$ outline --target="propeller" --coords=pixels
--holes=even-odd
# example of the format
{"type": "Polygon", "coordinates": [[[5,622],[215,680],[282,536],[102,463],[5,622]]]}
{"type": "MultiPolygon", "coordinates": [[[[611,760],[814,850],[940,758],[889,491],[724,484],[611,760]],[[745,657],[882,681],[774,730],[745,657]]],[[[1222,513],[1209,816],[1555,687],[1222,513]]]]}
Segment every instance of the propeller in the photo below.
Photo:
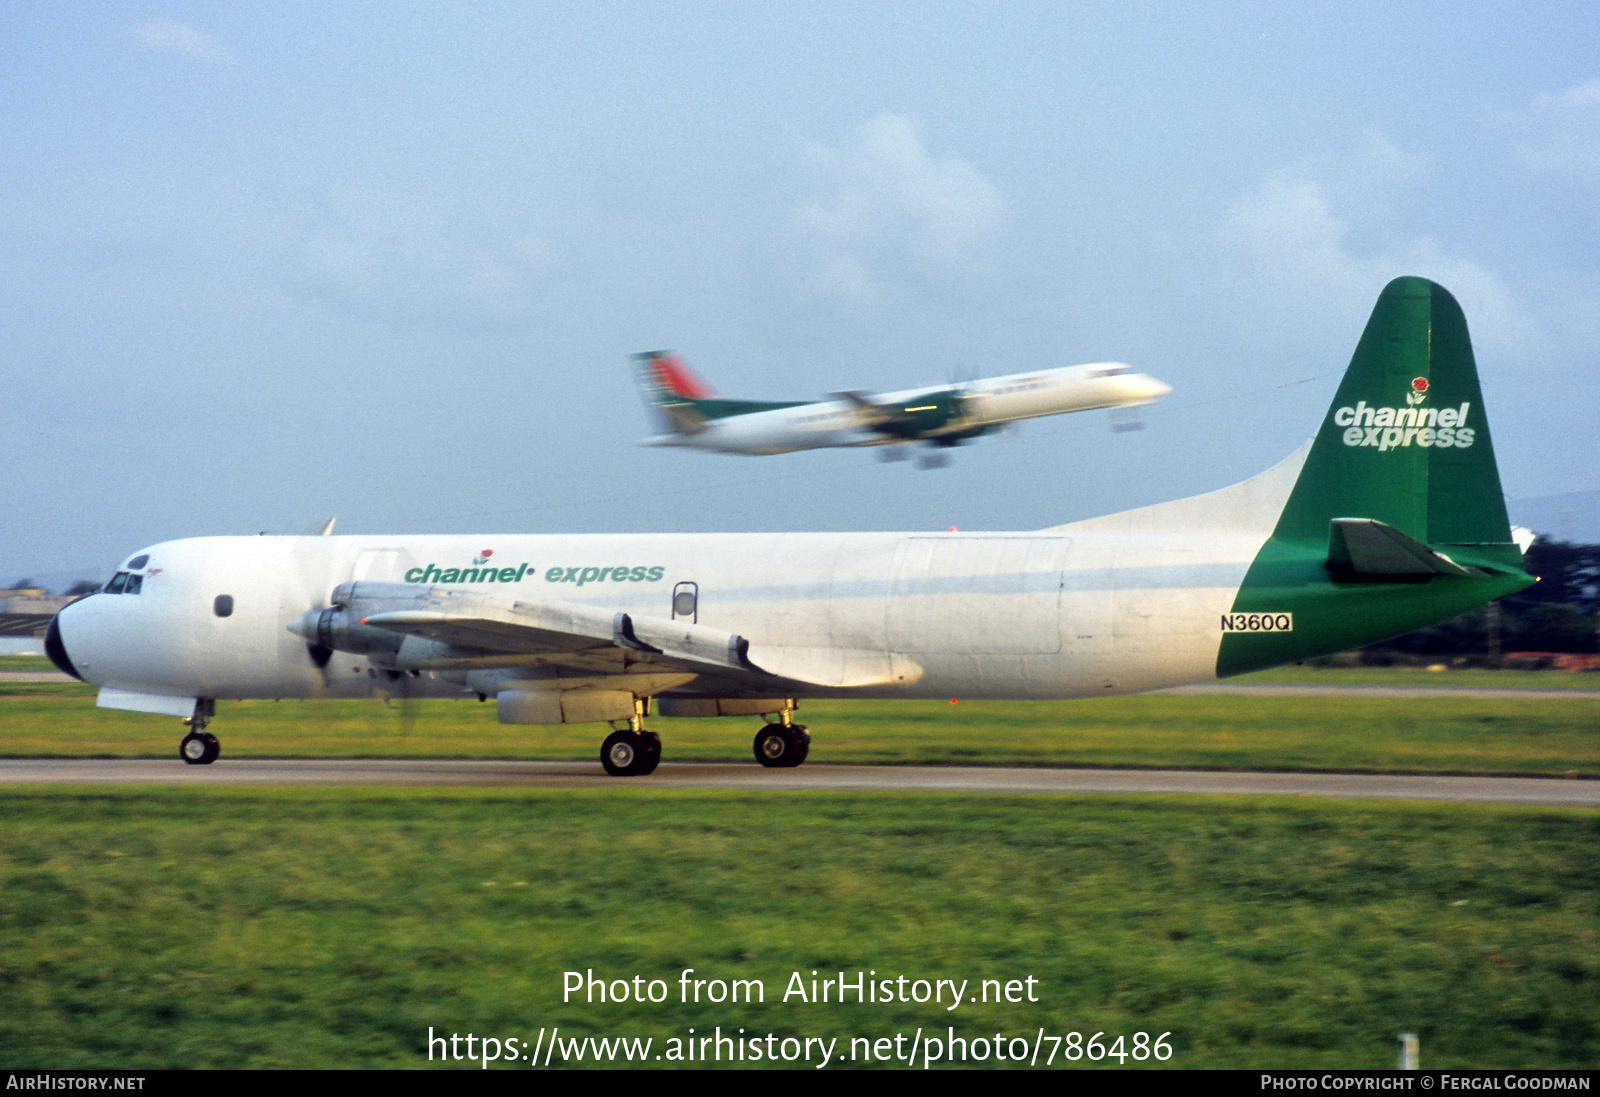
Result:
{"type": "Polygon", "coordinates": [[[374,692],[380,697],[386,709],[398,714],[401,734],[410,734],[414,726],[419,703],[428,693],[422,671],[397,667],[394,659],[403,640],[398,634],[367,624],[363,615],[372,609],[348,600],[343,584],[326,598],[322,606],[315,605],[289,626],[291,631],[306,641],[307,656],[321,673],[324,686],[334,693],[333,657],[336,651],[366,656],[374,692]]]}
{"type": "Polygon", "coordinates": [[[384,707],[397,715],[399,732],[403,736],[408,736],[413,732],[425,690],[419,671],[380,670],[380,690],[382,694],[384,707]]]}

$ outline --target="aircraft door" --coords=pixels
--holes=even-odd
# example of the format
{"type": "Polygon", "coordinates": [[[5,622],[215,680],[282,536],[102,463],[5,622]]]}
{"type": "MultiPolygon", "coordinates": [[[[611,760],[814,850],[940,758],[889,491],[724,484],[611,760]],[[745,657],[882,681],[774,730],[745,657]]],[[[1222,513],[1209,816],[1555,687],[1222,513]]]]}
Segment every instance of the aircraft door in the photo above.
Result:
{"type": "Polygon", "coordinates": [[[412,565],[412,558],[405,549],[393,547],[362,549],[356,558],[350,577],[350,581],[402,582],[406,572],[412,565]]]}

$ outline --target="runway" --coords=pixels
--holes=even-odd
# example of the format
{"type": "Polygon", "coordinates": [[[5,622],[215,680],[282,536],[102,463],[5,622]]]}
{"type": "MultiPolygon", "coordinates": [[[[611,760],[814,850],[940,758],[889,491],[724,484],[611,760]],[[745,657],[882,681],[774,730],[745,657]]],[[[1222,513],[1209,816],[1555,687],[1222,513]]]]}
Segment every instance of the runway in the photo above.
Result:
{"type": "Polygon", "coordinates": [[[807,765],[795,770],[765,770],[753,764],[664,763],[647,778],[621,779],[606,777],[597,763],[423,760],[230,760],[225,757],[211,766],[188,766],[177,760],[0,760],[0,785],[286,786],[497,787],[667,790],[702,789],[769,792],[880,791],[994,794],[1150,794],[1288,796],[1386,800],[1443,801],[1600,808],[1600,779],[1215,771],[992,767],[807,765]]]}

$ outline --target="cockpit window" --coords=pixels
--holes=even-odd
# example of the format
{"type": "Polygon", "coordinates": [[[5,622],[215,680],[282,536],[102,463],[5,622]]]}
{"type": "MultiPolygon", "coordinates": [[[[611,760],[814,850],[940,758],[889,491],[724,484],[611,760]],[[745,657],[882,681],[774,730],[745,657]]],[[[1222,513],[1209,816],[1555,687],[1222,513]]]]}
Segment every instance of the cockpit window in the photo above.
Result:
{"type": "Polygon", "coordinates": [[[143,576],[139,574],[130,574],[127,579],[123,592],[129,594],[139,594],[142,589],[142,584],[143,576]]]}
{"type": "Polygon", "coordinates": [[[128,561],[127,568],[131,571],[143,569],[149,561],[149,554],[141,554],[128,561]]]}
{"type": "Polygon", "coordinates": [[[1114,366],[1112,367],[1102,368],[1095,371],[1095,376],[1101,377],[1118,375],[1130,372],[1130,368],[1126,366],[1114,366]]]}
{"type": "Polygon", "coordinates": [[[128,572],[117,572],[105,588],[105,593],[112,594],[118,594],[123,593],[129,577],[128,572]]]}

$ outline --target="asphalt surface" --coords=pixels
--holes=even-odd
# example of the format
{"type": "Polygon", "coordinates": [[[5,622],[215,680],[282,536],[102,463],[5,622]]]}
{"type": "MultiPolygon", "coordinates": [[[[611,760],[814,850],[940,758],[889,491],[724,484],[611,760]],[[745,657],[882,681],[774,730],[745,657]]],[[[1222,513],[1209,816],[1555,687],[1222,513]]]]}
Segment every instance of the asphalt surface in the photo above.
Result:
{"type": "Polygon", "coordinates": [[[603,788],[755,790],[769,792],[822,791],[909,791],[990,794],[1139,793],[1303,796],[1348,799],[1447,801],[1600,808],[1600,781],[1583,779],[1214,771],[893,766],[807,765],[795,770],[765,770],[753,764],[663,763],[653,776],[627,779],[607,778],[597,763],[424,760],[233,760],[224,758],[209,766],[192,766],[173,760],[0,760],[0,785],[15,785],[316,786],[603,788]]]}

